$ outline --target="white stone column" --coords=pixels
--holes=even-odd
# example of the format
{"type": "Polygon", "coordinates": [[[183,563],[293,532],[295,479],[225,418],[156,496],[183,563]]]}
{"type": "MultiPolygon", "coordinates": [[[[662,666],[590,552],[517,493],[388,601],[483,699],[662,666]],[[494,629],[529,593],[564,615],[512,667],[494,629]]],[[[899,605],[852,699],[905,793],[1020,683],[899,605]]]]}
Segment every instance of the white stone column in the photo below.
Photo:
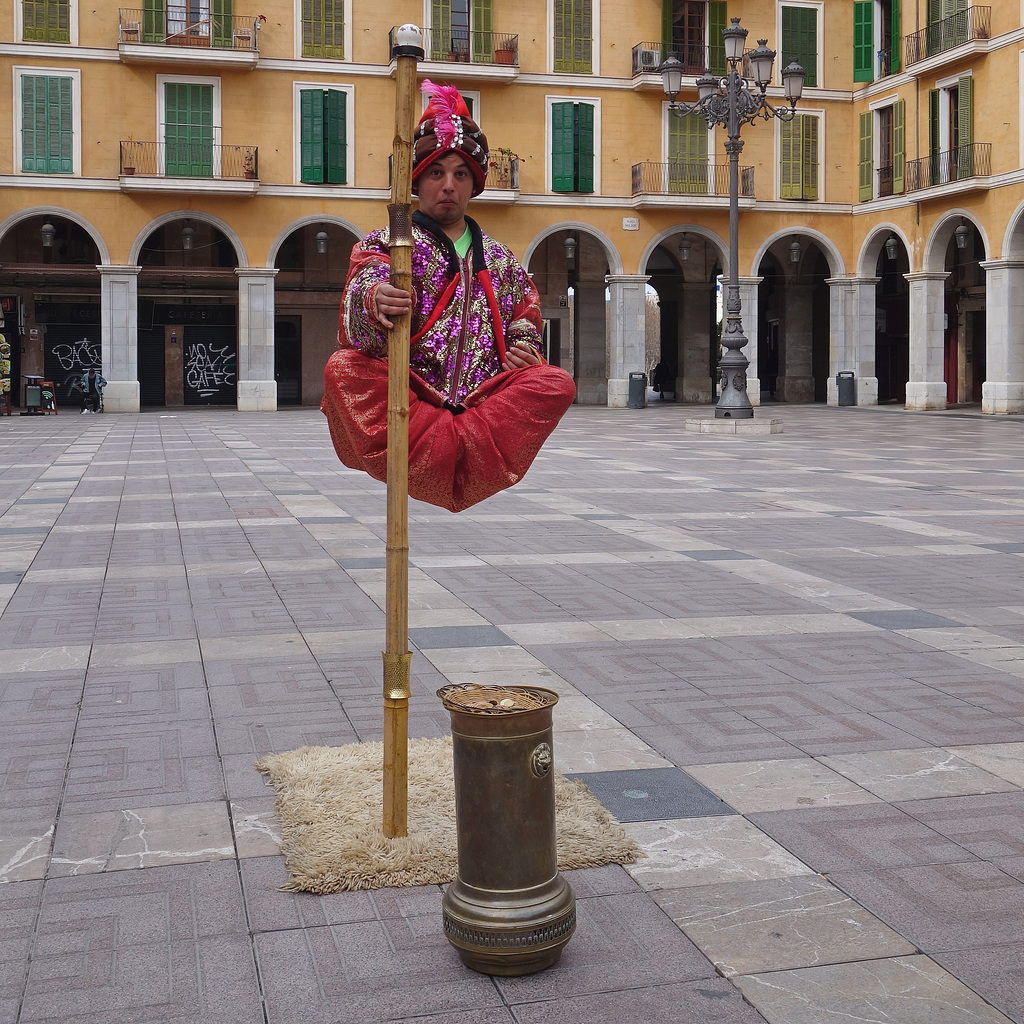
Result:
{"type": "Polygon", "coordinates": [[[994,260],[981,263],[986,272],[986,378],[982,390],[982,412],[992,414],[1011,414],[1024,412],[1024,260],[994,260]]]}
{"type": "Polygon", "coordinates": [[[904,275],[910,286],[909,309],[909,348],[910,376],[906,390],[906,408],[912,410],[940,410],[946,408],[947,387],[944,377],[944,285],[948,271],[909,273],[904,275]]]}
{"type": "Polygon", "coordinates": [[[140,387],[138,379],[137,294],[137,279],[141,266],[98,265],[101,285],[101,334],[102,374],[107,381],[103,399],[105,412],[138,412],[140,408],[140,387]]]}
{"type": "Polygon", "coordinates": [[[628,404],[629,373],[646,371],[646,285],[649,275],[609,275],[604,279],[610,290],[610,344],[607,407],[625,408],[628,404]]]}
{"type": "Polygon", "coordinates": [[[275,316],[274,279],[278,271],[274,268],[235,268],[239,281],[238,327],[238,362],[237,407],[239,411],[277,411],[277,387],[274,375],[274,322],[275,316]]]}
{"type": "Polygon", "coordinates": [[[856,405],[861,406],[877,405],[878,395],[875,342],[876,320],[876,288],[879,278],[839,278],[825,279],[830,288],[830,366],[827,387],[827,403],[834,406],[838,404],[838,389],[835,378],[840,371],[854,371],[856,384],[856,405]]]}

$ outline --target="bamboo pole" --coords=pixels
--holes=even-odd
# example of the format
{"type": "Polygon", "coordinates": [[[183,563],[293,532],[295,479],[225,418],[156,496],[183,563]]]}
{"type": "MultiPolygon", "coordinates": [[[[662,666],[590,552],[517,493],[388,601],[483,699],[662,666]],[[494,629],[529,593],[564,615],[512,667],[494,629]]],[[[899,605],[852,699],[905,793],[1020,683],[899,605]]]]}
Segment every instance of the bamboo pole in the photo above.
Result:
{"type": "MultiPolygon", "coordinates": [[[[408,444],[410,315],[396,316],[389,340],[386,583],[386,648],[383,653],[384,741],[383,788],[383,834],[390,838],[407,836],[408,772],[408,712],[411,655],[408,648],[408,444]]],[[[391,285],[410,291],[412,243],[411,222],[411,183],[415,113],[417,57],[423,57],[421,32],[416,26],[406,25],[397,30],[395,51],[397,67],[396,130],[393,146],[392,201],[389,207],[391,285]]]]}

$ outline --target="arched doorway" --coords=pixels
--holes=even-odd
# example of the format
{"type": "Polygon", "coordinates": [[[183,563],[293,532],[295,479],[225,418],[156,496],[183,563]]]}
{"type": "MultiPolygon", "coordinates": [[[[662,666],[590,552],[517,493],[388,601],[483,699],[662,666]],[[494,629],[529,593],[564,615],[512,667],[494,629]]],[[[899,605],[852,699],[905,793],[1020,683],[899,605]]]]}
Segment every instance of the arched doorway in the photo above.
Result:
{"type": "Polygon", "coordinates": [[[0,308],[6,357],[0,356],[0,378],[9,382],[11,404],[20,407],[24,398],[24,375],[37,376],[54,383],[58,409],[78,405],[81,377],[89,367],[102,367],[100,297],[100,276],[96,268],[105,258],[90,232],[70,218],[55,211],[30,213],[9,227],[0,240],[0,308]]]}
{"type": "Polygon", "coordinates": [[[217,226],[195,217],[171,219],[148,232],[139,251],[137,355],[140,406],[235,406],[238,392],[238,281],[235,269],[240,263],[233,244],[217,226]]]}
{"type": "Polygon", "coordinates": [[[985,273],[981,265],[985,258],[984,241],[976,227],[964,218],[954,230],[946,246],[945,267],[948,272],[944,287],[943,300],[945,328],[943,342],[943,378],[946,384],[946,405],[980,403],[987,370],[985,273]]]}
{"type": "Polygon", "coordinates": [[[879,403],[906,402],[906,386],[910,376],[909,349],[909,285],[905,276],[910,270],[908,252],[902,240],[894,233],[890,233],[879,250],[875,264],[875,322],[874,326],[875,362],[879,403]]]}
{"type": "Polygon", "coordinates": [[[318,405],[323,395],[323,369],[336,344],[340,301],[348,271],[351,250],[359,238],[349,227],[327,220],[304,223],[291,229],[280,242],[273,257],[277,275],[275,281],[274,374],[279,405],[318,405]]]}

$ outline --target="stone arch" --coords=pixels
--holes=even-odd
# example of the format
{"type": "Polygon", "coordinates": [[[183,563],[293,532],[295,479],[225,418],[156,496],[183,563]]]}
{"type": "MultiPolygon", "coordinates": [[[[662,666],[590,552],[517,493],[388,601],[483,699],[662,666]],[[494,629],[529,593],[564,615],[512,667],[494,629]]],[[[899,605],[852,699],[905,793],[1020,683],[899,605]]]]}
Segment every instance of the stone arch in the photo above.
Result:
{"type": "Polygon", "coordinates": [[[218,229],[233,246],[237,260],[236,267],[247,268],[249,264],[244,245],[238,234],[222,219],[205,211],[189,210],[185,209],[165,213],[149,221],[137,235],[131,246],[129,260],[130,264],[138,264],[141,257],[143,245],[153,232],[170,223],[182,220],[192,220],[201,221],[218,229]]]}
{"type": "Polygon", "coordinates": [[[856,277],[861,278],[874,276],[879,256],[890,235],[895,234],[904,249],[909,255],[912,250],[909,242],[901,229],[896,225],[890,222],[881,222],[873,227],[862,243],[857,259],[856,277]]]}
{"type": "Polygon", "coordinates": [[[950,240],[961,221],[969,223],[981,235],[986,255],[990,257],[992,250],[984,226],[968,211],[961,208],[947,210],[935,223],[925,243],[922,271],[938,273],[945,270],[946,254],[950,240]]]}
{"type": "Polygon", "coordinates": [[[271,244],[266,262],[266,266],[270,268],[274,267],[281,247],[284,243],[295,231],[307,226],[318,224],[332,225],[350,233],[357,241],[362,239],[366,233],[352,222],[345,218],[334,215],[326,214],[322,215],[310,215],[294,219],[280,231],[271,244]]]}
{"type": "MultiPolygon", "coordinates": [[[[767,253],[779,242],[791,236],[805,237],[814,241],[828,263],[830,277],[841,277],[846,275],[845,265],[840,251],[828,236],[817,230],[799,224],[795,224],[787,229],[775,232],[764,240],[755,255],[750,271],[751,276],[757,276],[760,270],[761,263],[767,253]]],[[[740,273],[742,278],[743,274],[742,267],[740,273]]]]}
{"type": "Polygon", "coordinates": [[[71,221],[87,233],[95,244],[100,255],[102,264],[110,265],[110,252],[99,230],[93,226],[88,219],[69,209],[48,205],[26,208],[18,211],[0,222],[0,239],[4,238],[9,230],[24,220],[39,216],[48,217],[58,217],[71,221]]]}

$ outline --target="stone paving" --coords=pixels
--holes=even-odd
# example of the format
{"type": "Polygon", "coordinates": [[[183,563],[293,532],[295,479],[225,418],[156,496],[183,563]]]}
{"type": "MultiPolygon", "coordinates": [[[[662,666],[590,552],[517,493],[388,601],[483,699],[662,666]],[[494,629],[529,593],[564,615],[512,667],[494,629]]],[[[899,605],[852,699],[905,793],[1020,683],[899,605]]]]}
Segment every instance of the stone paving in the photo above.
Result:
{"type": "Polygon", "coordinates": [[[537,684],[556,688],[556,764],[585,778],[649,853],[639,864],[572,873],[580,924],[558,967],[533,977],[494,980],[463,968],[441,932],[440,887],[317,896],[285,893],[271,798],[252,762],[266,752],[381,738],[385,489],[337,463],[321,415],[310,409],[255,416],[215,410],[0,419],[0,1024],[316,1024],[414,1020],[422,1024],[822,1024],[829,1021],[952,1024],[1024,1023],[1024,422],[964,413],[778,406],[785,433],[752,438],[686,433],[686,407],[657,404],[644,411],[573,408],[523,483],[459,517],[412,503],[410,629],[414,658],[410,735],[444,735],[449,721],[433,691],[450,680],[537,684]]]}

